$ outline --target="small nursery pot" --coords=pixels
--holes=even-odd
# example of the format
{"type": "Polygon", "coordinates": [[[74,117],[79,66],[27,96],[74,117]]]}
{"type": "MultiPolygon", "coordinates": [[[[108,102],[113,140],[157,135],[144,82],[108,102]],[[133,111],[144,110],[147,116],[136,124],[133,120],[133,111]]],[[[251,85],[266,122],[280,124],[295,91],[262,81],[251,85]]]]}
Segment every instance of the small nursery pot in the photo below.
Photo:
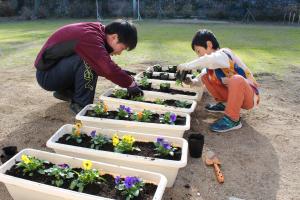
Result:
{"type": "Polygon", "coordinates": [[[202,134],[198,133],[193,133],[195,134],[191,134],[188,139],[189,149],[190,156],[194,158],[198,158],[202,156],[202,152],[204,143],[204,136],[202,134]]]}
{"type": "Polygon", "coordinates": [[[165,92],[169,92],[170,88],[170,84],[160,84],[160,91],[165,92]]]}
{"type": "Polygon", "coordinates": [[[143,71],[143,76],[149,78],[149,79],[152,78],[153,74],[153,71],[145,71],[144,73],[143,71]]]}
{"type": "Polygon", "coordinates": [[[188,75],[189,71],[182,71],[181,73],[179,70],[176,74],[176,79],[181,81],[182,82],[186,79],[187,73],[188,75]]]}
{"type": "Polygon", "coordinates": [[[148,83],[147,85],[142,85],[139,87],[143,90],[150,90],[152,86],[152,83],[148,83]]]}
{"type": "Polygon", "coordinates": [[[177,69],[177,66],[173,65],[175,66],[168,66],[168,72],[171,73],[176,73],[177,69]]]}
{"type": "Polygon", "coordinates": [[[154,71],[157,72],[161,72],[162,71],[162,67],[159,65],[154,65],[153,68],[154,71]]]}
{"type": "Polygon", "coordinates": [[[2,148],[2,149],[5,155],[12,156],[14,156],[17,152],[17,147],[15,146],[9,146],[2,148]]]}
{"type": "Polygon", "coordinates": [[[169,80],[169,74],[167,73],[160,73],[160,79],[163,80],[169,80]]]}
{"type": "Polygon", "coordinates": [[[2,148],[3,154],[1,156],[1,162],[3,163],[10,159],[11,158],[16,154],[18,153],[17,148],[16,146],[9,146],[2,148]]]}

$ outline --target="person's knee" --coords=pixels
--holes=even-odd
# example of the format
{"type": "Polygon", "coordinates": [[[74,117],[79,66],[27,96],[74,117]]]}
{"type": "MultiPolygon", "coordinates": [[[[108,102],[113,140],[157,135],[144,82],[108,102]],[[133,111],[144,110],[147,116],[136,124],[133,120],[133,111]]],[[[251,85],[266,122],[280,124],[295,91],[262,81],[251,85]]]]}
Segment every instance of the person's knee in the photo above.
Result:
{"type": "Polygon", "coordinates": [[[36,79],[40,87],[44,89],[44,90],[51,91],[53,90],[49,87],[47,85],[45,82],[45,76],[46,72],[38,70],[37,69],[36,75],[36,79]]]}
{"type": "Polygon", "coordinates": [[[233,76],[229,78],[229,80],[228,85],[232,85],[241,86],[245,84],[246,82],[245,78],[243,76],[239,75],[233,75],[233,76]]]}

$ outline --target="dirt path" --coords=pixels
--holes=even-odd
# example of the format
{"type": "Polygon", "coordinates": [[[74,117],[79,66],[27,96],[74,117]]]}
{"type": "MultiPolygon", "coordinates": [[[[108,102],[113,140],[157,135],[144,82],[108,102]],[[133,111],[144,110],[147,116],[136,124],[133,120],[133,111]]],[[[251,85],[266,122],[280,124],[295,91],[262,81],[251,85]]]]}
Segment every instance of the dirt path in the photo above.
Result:
{"type": "MultiPolygon", "coordinates": [[[[164,199],[180,200],[187,199],[202,199],[206,200],[227,199],[232,196],[247,200],[258,199],[270,200],[275,199],[300,199],[300,174],[299,170],[300,156],[299,148],[300,138],[300,70],[291,66],[292,70],[280,79],[272,74],[258,74],[258,80],[262,86],[263,92],[260,107],[250,112],[243,112],[243,128],[228,134],[218,135],[208,131],[208,125],[221,115],[209,114],[203,110],[203,105],[212,100],[206,93],[192,118],[191,130],[202,132],[205,136],[205,152],[208,148],[217,152],[223,164],[222,168],[225,175],[225,182],[222,186],[216,183],[212,168],[205,166],[202,160],[189,158],[187,167],[180,170],[174,188],[166,190],[164,199]]],[[[17,145],[20,150],[27,147],[51,151],[45,147],[45,143],[52,134],[61,126],[66,123],[74,123],[74,117],[70,112],[67,104],[54,99],[50,93],[40,89],[35,80],[35,70],[30,67],[12,69],[0,69],[0,120],[0,148],[7,145],[17,145]]],[[[113,85],[101,77],[97,89],[98,94],[113,85]]],[[[0,184],[0,200],[12,200],[3,184],[0,184]]]]}

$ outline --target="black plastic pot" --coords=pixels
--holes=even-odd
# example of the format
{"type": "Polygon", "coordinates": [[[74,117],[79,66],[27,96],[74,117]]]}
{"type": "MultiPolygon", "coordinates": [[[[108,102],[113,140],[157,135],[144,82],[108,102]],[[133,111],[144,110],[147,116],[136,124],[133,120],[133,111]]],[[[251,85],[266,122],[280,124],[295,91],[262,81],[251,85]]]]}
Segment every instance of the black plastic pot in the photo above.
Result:
{"type": "Polygon", "coordinates": [[[3,154],[1,156],[1,162],[3,163],[10,159],[11,158],[16,154],[18,153],[17,148],[16,146],[9,146],[2,148],[3,154]]]}
{"type": "Polygon", "coordinates": [[[152,83],[148,83],[147,85],[140,85],[139,87],[143,90],[150,90],[152,85],[152,83]]]}
{"type": "Polygon", "coordinates": [[[176,76],[176,80],[180,80],[182,83],[186,78],[187,74],[191,72],[189,71],[181,71],[183,72],[178,71],[175,76],[176,76]]]}
{"type": "Polygon", "coordinates": [[[144,73],[143,71],[143,76],[149,78],[149,79],[152,78],[153,74],[153,71],[145,71],[144,73]]]}
{"type": "Polygon", "coordinates": [[[164,85],[160,84],[160,91],[163,92],[169,92],[170,90],[170,84],[164,85]]]}
{"type": "Polygon", "coordinates": [[[154,71],[157,72],[162,72],[162,67],[159,65],[154,65],[153,68],[154,71]]]}
{"type": "Polygon", "coordinates": [[[191,134],[188,139],[189,149],[190,156],[194,158],[200,158],[202,156],[202,152],[204,144],[204,136],[202,134],[198,133],[193,133],[195,134],[191,134]]]}
{"type": "Polygon", "coordinates": [[[160,73],[160,79],[163,80],[169,80],[169,74],[167,73],[160,73]]]}
{"type": "Polygon", "coordinates": [[[168,66],[168,72],[171,73],[176,73],[177,69],[177,66],[168,66]]]}

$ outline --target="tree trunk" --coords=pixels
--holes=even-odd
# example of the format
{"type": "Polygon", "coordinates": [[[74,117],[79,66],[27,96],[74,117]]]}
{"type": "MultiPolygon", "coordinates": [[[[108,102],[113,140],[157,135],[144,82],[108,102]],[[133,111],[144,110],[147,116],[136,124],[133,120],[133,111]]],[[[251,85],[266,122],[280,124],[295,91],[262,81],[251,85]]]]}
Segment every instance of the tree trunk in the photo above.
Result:
{"type": "Polygon", "coordinates": [[[40,3],[42,1],[38,0],[34,0],[34,9],[33,18],[38,18],[39,13],[40,3]]]}

